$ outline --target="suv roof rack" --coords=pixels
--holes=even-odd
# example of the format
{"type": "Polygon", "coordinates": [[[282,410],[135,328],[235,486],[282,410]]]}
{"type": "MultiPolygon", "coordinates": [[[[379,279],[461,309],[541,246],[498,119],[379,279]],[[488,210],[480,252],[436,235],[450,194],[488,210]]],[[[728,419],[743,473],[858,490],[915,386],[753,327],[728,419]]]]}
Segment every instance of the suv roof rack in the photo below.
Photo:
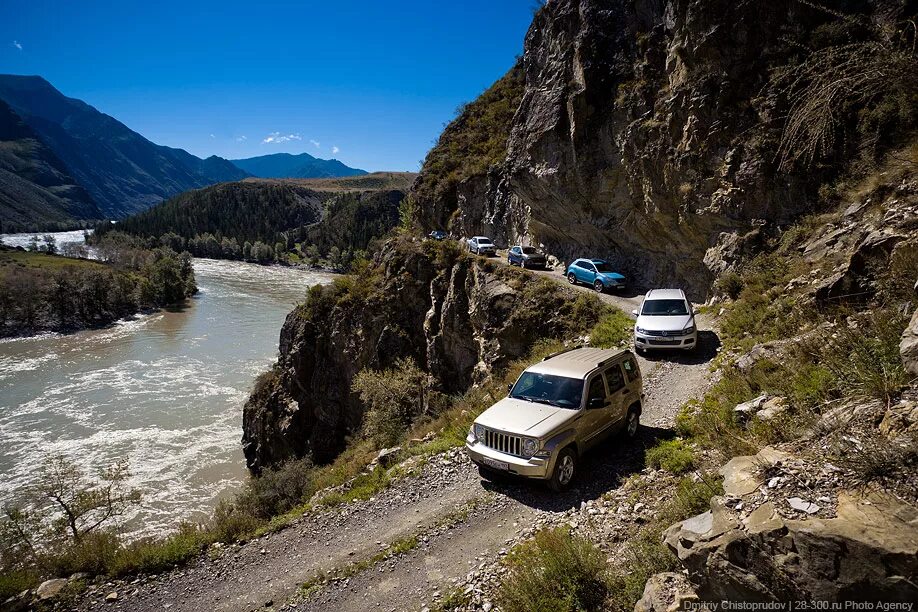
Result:
{"type": "Polygon", "coordinates": [[[549,355],[543,358],[543,362],[568,352],[582,348],[582,345],[577,345],[549,355]]]}

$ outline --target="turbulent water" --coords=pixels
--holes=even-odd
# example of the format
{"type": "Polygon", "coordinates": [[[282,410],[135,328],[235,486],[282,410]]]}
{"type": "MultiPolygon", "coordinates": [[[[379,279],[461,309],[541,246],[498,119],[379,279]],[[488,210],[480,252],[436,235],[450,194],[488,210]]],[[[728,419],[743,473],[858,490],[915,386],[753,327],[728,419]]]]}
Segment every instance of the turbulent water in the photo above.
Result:
{"type": "Polygon", "coordinates": [[[284,318],[297,301],[302,301],[309,286],[330,281],[331,276],[301,270],[195,258],[194,268],[201,293],[184,306],[124,322],[103,330],[0,341],[0,505],[16,501],[34,480],[37,466],[49,455],[63,453],[91,472],[123,458],[129,459],[133,485],[142,489],[144,504],[126,523],[126,528],[134,537],[173,528],[180,519],[203,519],[218,500],[240,485],[246,473],[240,443],[242,406],[255,376],[276,358],[279,333],[284,318]]]}

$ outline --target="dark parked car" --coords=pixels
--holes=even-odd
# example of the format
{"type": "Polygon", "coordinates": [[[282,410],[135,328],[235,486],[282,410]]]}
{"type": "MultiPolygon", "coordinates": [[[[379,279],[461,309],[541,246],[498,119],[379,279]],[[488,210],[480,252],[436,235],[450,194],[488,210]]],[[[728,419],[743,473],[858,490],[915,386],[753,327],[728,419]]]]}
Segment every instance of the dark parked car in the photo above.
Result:
{"type": "Polygon", "coordinates": [[[431,239],[439,241],[444,240],[447,236],[447,232],[440,230],[434,230],[427,236],[431,239]]]}
{"type": "Polygon", "coordinates": [[[598,293],[608,289],[623,289],[625,285],[625,277],[618,273],[614,272],[608,263],[600,259],[576,259],[567,269],[566,274],[570,284],[584,283],[592,286],[598,293]]]}
{"type": "Polygon", "coordinates": [[[518,265],[523,268],[544,268],[546,265],[546,255],[536,248],[531,246],[512,246],[508,252],[508,265],[518,265]]]}

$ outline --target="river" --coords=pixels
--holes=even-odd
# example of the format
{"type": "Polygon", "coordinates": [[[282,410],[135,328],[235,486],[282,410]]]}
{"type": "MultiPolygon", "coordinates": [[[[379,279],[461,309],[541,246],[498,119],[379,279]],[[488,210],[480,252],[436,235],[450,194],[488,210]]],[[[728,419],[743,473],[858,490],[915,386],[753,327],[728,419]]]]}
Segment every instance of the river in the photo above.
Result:
{"type": "Polygon", "coordinates": [[[131,484],[143,492],[143,505],[129,516],[124,527],[132,538],[172,530],[181,519],[199,520],[207,517],[219,499],[237,489],[246,476],[240,442],[242,406],[255,377],[276,359],[279,334],[285,316],[312,285],[329,282],[333,276],[299,269],[195,258],[194,267],[200,293],[182,306],[121,322],[109,328],[66,335],[47,334],[30,338],[0,340],[0,505],[18,501],[36,477],[36,467],[50,455],[62,453],[90,472],[127,458],[132,473],[131,484]]]}

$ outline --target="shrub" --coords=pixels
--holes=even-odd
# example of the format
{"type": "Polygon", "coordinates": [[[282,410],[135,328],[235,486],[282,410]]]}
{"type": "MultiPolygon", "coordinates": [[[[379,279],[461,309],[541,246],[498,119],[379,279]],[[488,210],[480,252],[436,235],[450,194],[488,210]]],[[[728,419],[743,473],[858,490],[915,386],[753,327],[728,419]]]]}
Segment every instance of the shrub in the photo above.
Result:
{"type": "Polygon", "coordinates": [[[501,608],[507,612],[553,612],[589,610],[600,610],[607,593],[606,576],[607,568],[602,552],[588,541],[578,536],[573,536],[566,530],[558,528],[539,531],[532,540],[521,545],[509,558],[510,573],[500,586],[498,597],[501,608]]]}
{"type": "Polygon", "coordinates": [[[589,334],[590,344],[597,347],[606,348],[617,347],[628,340],[631,336],[634,323],[630,318],[621,311],[617,309],[613,309],[601,317],[597,323],[592,329],[589,334]]]}
{"type": "Polygon", "coordinates": [[[258,518],[267,519],[286,512],[304,503],[308,495],[312,490],[313,465],[309,459],[289,460],[277,467],[263,470],[259,477],[249,479],[243,489],[238,495],[235,502],[237,507],[244,508],[246,512],[258,518]]]}
{"type": "Polygon", "coordinates": [[[372,439],[379,447],[395,445],[401,440],[408,428],[416,418],[425,412],[428,404],[428,376],[409,359],[402,359],[396,362],[395,367],[381,371],[365,369],[358,373],[353,380],[352,389],[358,394],[366,409],[363,428],[365,437],[372,439]]]}
{"type": "Polygon", "coordinates": [[[662,469],[675,474],[685,473],[694,467],[694,455],[691,446],[684,441],[679,439],[661,441],[661,442],[646,451],[645,456],[647,464],[656,469],[662,469]]]}
{"type": "Polygon", "coordinates": [[[722,274],[715,284],[715,288],[718,292],[728,296],[732,300],[736,300],[739,296],[744,286],[744,281],[740,275],[733,271],[729,271],[722,274]]]}

